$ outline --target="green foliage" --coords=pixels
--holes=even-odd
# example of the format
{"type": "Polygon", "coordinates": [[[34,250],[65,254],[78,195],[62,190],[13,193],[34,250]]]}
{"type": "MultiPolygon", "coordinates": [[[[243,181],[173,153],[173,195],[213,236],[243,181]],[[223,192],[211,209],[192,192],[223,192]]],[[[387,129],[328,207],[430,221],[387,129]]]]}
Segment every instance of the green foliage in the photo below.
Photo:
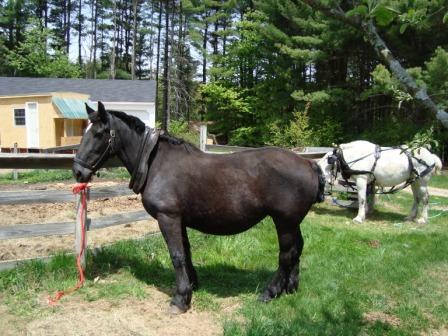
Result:
{"type": "Polygon", "coordinates": [[[361,99],[365,99],[373,95],[379,94],[383,94],[390,95],[397,103],[399,108],[403,102],[407,102],[413,99],[410,94],[403,90],[402,86],[398,80],[392,76],[388,69],[383,65],[379,63],[371,73],[373,79],[373,83],[372,87],[364,91],[361,95],[361,99]]]}
{"type": "Polygon", "coordinates": [[[309,119],[308,115],[306,111],[295,111],[293,114],[293,119],[284,127],[280,126],[278,122],[274,122],[271,126],[269,131],[270,133],[270,139],[268,140],[268,144],[281,147],[293,148],[296,147],[304,147],[314,145],[313,140],[313,133],[309,125],[309,119]]]}
{"type": "Polygon", "coordinates": [[[169,133],[176,137],[183,139],[197,146],[199,146],[199,132],[196,132],[191,129],[190,128],[187,122],[180,120],[171,120],[168,131],[169,131],[169,133]]]}
{"type": "Polygon", "coordinates": [[[231,87],[226,87],[218,82],[214,82],[202,86],[200,90],[204,102],[206,106],[206,119],[216,122],[210,129],[220,134],[227,134],[245,124],[253,122],[255,117],[250,99],[245,97],[243,92],[231,87]]]}
{"type": "Polygon", "coordinates": [[[432,151],[436,150],[439,146],[439,142],[435,139],[434,134],[434,127],[430,127],[430,128],[422,130],[416,133],[413,138],[407,145],[413,150],[420,148],[427,148],[427,149],[432,151]]]}
{"type": "Polygon", "coordinates": [[[423,78],[427,85],[429,94],[438,102],[444,107],[448,107],[448,52],[440,47],[436,49],[433,57],[425,63],[426,68],[423,72],[423,78]]]}
{"type": "Polygon", "coordinates": [[[240,127],[232,131],[230,134],[229,144],[239,146],[246,146],[255,147],[260,145],[260,139],[262,139],[264,135],[262,133],[260,128],[256,127],[252,127],[240,127]]]}
{"type": "Polygon", "coordinates": [[[54,77],[75,78],[80,76],[81,71],[78,65],[72,64],[69,60],[67,55],[60,49],[52,49],[49,42],[56,39],[49,30],[40,26],[39,21],[31,21],[27,30],[24,41],[19,43],[14,49],[9,51],[6,60],[9,67],[18,71],[20,75],[26,76],[49,77],[54,77]]]}

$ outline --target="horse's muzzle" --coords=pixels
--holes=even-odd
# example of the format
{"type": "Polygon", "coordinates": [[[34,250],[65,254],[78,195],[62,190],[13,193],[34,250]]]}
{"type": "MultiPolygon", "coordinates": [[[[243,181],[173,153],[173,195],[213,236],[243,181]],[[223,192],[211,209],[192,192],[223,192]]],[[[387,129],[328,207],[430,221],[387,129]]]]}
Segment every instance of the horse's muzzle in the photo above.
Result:
{"type": "Polygon", "coordinates": [[[80,165],[79,163],[75,162],[74,163],[72,169],[74,178],[75,178],[77,182],[81,182],[84,183],[89,182],[93,174],[93,171],[87,168],[80,165]]]}

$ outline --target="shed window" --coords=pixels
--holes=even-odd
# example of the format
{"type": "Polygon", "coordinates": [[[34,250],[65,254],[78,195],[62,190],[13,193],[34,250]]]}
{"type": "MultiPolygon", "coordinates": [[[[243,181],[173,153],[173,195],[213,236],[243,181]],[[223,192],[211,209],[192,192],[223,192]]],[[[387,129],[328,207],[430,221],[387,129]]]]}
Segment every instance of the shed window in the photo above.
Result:
{"type": "Polygon", "coordinates": [[[16,126],[24,126],[26,125],[25,118],[25,109],[14,109],[14,121],[16,126]]]}

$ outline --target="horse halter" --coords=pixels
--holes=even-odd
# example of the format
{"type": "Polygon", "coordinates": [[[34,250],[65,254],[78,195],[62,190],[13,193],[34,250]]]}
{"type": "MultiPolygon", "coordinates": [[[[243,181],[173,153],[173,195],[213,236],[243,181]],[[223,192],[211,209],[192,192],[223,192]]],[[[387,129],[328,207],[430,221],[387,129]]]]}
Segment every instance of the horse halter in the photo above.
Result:
{"type": "Polygon", "coordinates": [[[116,153],[117,145],[118,138],[117,138],[115,130],[110,129],[112,130],[109,131],[110,136],[107,147],[106,148],[97,161],[93,164],[92,165],[76,157],[75,156],[74,161],[83,167],[88,169],[94,172],[101,167],[101,166],[106,160],[108,156],[108,155],[112,155],[116,153]]]}

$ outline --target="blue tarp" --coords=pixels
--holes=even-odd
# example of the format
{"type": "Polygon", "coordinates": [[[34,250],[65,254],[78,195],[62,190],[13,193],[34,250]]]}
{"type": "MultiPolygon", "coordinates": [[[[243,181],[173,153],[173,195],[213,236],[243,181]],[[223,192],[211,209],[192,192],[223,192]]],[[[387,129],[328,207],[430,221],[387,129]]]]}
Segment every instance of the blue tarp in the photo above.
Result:
{"type": "Polygon", "coordinates": [[[65,119],[87,119],[87,114],[85,105],[85,101],[81,99],[75,99],[67,98],[53,97],[52,101],[56,106],[65,119]]]}

